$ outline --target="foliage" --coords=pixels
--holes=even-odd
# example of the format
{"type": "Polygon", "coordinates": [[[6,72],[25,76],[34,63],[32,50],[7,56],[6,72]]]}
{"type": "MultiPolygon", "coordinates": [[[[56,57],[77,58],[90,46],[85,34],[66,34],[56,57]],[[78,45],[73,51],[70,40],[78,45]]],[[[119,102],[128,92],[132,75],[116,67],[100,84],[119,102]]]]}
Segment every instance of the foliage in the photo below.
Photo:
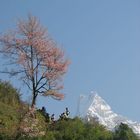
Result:
{"type": "Polygon", "coordinates": [[[15,88],[8,82],[4,81],[0,81],[0,139],[6,139],[10,137],[15,137],[13,136],[17,135],[17,130],[19,127],[19,123],[22,118],[27,110],[27,104],[25,104],[21,101],[20,96],[20,95],[19,91],[15,88]]]}
{"type": "Polygon", "coordinates": [[[138,136],[137,138],[136,133],[135,135],[131,128],[128,127],[128,125],[121,123],[120,126],[117,127],[114,134],[114,140],[121,140],[119,139],[124,140],[138,140],[138,136]]]}
{"type": "Polygon", "coordinates": [[[1,80],[0,85],[0,96],[1,94],[0,103],[0,140],[139,140],[136,134],[125,124],[120,124],[120,126],[116,127],[115,131],[114,132],[108,131],[105,127],[101,125],[95,120],[94,119],[90,122],[84,121],[79,118],[75,118],[71,119],[67,117],[64,119],[61,118],[57,120],[53,121],[48,121],[49,119],[45,117],[48,117],[47,113],[44,109],[35,111],[35,117],[31,117],[32,113],[31,115],[29,111],[27,111],[27,107],[28,105],[24,103],[20,100],[20,96],[18,90],[13,87],[12,85],[7,82],[2,82],[1,80]],[[10,95],[11,100],[7,99],[10,95]],[[24,131],[22,130],[31,130],[29,131],[24,131]]]}
{"type": "Polygon", "coordinates": [[[19,91],[10,84],[10,82],[2,81],[0,81],[0,102],[2,102],[8,105],[15,106],[19,106],[19,105],[21,101],[20,100],[20,96],[19,91]]]}
{"type": "MultiPolygon", "coordinates": [[[[107,130],[102,126],[98,124],[97,126],[97,123],[94,127],[94,124],[90,124],[84,123],[81,119],[77,118],[73,118],[75,119],[61,120],[57,121],[55,124],[50,126],[49,131],[49,132],[53,132],[53,139],[56,140],[87,140],[111,140],[113,139],[112,134],[111,132],[107,130]]],[[[52,138],[52,135],[51,136],[52,138]]]]}
{"type": "MultiPolygon", "coordinates": [[[[38,130],[40,126],[44,126],[41,129],[42,132],[43,130],[45,135],[31,135],[25,134],[27,135],[22,135],[19,133],[19,130],[16,130],[16,134],[19,134],[14,138],[17,140],[138,140],[137,136],[133,133],[132,129],[131,129],[126,125],[122,127],[122,125],[119,126],[116,130],[115,132],[111,132],[101,125],[96,123],[94,126],[94,124],[90,124],[86,122],[84,122],[80,119],[78,118],[63,120],[59,120],[53,123],[46,123],[45,120],[44,116],[41,116],[42,114],[38,112],[37,115],[37,117],[39,121],[38,130]]],[[[4,133],[3,135],[1,132],[0,139],[2,136],[4,140],[10,140],[13,138],[6,134],[8,134],[9,133],[4,133]]],[[[30,122],[29,123],[30,125],[30,122]]],[[[11,127],[12,129],[12,126],[11,127]]]]}
{"type": "Polygon", "coordinates": [[[45,133],[46,125],[44,116],[40,114],[40,113],[36,111],[34,115],[36,116],[34,117],[31,116],[33,115],[29,113],[31,112],[26,113],[26,114],[21,121],[20,124],[19,134],[24,137],[35,137],[45,135],[45,133]]]}
{"type": "Polygon", "coordinates": [[[16,135],[16,131],[17,131],[19,125],[20,117],[19,113],[17,111],[17,109],[16,109],[11,106],[5,104],[1,102],[0,103],[0,134],[3,134],[8,136],[12,136],[16,135]]]}
{"type": "Polygon", "coordinates": [[[36,99],[39,94],[45,96],[50,96],[56,99],[63,99],[64,95],[59,93],[59,92],[63,87],[60,83],[62,76],[66,73],[69,62],[66,58],[65,60],[64,52],[62,49],[58,48],[55,42],[50,38],[46,29],[40,25],[40,24],[36,17],[30,16],[28,16],[28,20],[19,20],[15,31],[4,34],[0,37],[1,48],[0,52],[6,56],[9,60],[10,64],[14,64],[16,65],[15,69],[13,69],[10,71],[4,71],[4,73],[8,73],[12,76],[19,74],[21,79],[27,86],[31,91],[32,93],[32,107],[35,105],[36,99]]]}

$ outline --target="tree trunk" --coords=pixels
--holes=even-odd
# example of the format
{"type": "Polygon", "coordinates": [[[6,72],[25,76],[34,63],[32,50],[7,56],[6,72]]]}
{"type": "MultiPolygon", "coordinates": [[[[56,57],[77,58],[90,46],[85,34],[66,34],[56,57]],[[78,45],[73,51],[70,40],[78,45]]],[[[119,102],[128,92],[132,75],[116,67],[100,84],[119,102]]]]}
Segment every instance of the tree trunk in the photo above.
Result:
{"type": "Polygon", "coordinates": [[[33,95],[31,107],[34,108],[36,103],[36,99],[37,95],[33,92],[33,95]]]}

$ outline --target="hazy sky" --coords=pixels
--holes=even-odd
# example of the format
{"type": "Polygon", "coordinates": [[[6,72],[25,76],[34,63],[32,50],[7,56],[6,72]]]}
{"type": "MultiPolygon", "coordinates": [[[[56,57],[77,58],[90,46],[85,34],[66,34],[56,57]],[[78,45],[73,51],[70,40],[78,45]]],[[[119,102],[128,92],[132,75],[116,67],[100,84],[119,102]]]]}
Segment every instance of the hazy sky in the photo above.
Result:
{"type": "MultiPolygon", "coordinates": [[[[80,94],[90,94],[90,91],[97,91],[99,95],[105,99],[115,112],[123,115],[133,120],[140,121],[140,48],[140,0],[12,0],[0,0],[0,32],[15,28],[17,18],[26,18],[29,13],[39,18],[42,25],[47,28],[52,38],[58,43],[60,47],[63,47],[66,53],[67,57],[71,59],[71,64],[67,73],[64,79],[64,83],[65,87],[63,92],[65,93],[65,100],[61,102],[55,101],[50,98],[45,98],[38,101],[38,107],[46,106],[47,111],[51,113],[56,113],[57,115],[63,111],[65,107],[69,107],[72,117],[76,112],[78,98],[80,94]]],[[[16,87],[20,87],[24,95],[24,99],[30,96],[29,92],[25,87],[21,86],[17,80],[9,79],[16,87]]],[[[4,75],[0,74],[0,78],[7,79],[4,75]]],[[[1,69],[3,68],[1,58],[1,69]]]]}

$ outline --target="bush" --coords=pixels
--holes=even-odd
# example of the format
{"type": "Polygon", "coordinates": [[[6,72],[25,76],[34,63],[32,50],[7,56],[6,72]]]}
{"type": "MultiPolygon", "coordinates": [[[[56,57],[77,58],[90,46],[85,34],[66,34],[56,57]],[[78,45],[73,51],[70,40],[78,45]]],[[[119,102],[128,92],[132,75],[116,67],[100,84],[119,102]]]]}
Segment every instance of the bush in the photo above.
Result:
{"type": "Polygon", "coordinates": [[[21,102],[20,97],[19,91],[15,88],[8,82],[4,82],[0,81],[0,139],[10,139],[7,137],[12,137],[12,138],[16,136],[17,134],[17,129],[19,128],[19,124],[22,117],[25,113],[25,109],[22,109],[25,107],[24,103],[21,102]]]}
{"type": "Polygon", "coordinates": [[[8,105],[14,106],[18,106],[20,103],[21,102],[20,97],[19,91],[15,88],[8,82],[4,81],[0,81],[0,102],[2,102],[8,105]]]}
{"type": "Polygon", "coordinates": [[[114,134],[114,140],[138,140],[138,139],[137,135],[133,132],[131,128],[129,128],[127,124],[125,124],[121,123],[120,126],[117,127],[114,134]]]}
{"type": "MultiPolygon", "coordinates": [[[[52,125],[50,126],[49,131],[53,132],[52,137],[53,135],[53,139],[51,140],[113,140],[113,136],[111,132],[107,130],[101,125],[97,124],[98,123],[94,124],[84,123],[81,119],[77,118],[73,118],[75,119],[71,119],[58,121],[52,125]]],[[[50,140],[49,137],[48,140],[50,140]]]]}

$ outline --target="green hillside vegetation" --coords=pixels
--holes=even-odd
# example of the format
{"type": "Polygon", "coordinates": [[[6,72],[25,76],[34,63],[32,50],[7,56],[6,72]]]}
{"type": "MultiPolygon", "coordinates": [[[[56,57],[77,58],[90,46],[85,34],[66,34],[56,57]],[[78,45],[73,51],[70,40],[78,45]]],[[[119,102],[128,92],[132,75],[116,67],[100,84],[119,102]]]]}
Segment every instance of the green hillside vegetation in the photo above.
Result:
{"type": "Polygon", "coordinates": [[[20,100],[20,96],[19,91],[15,88],[8,82],[4,82],[0,81],[0,133],[1,137],[7,136],[10,137],[15,137],[17,134],[17,130],[19,126],[20,121],[25,113],[27,109],[27,105],[26,105],[20,100]]]}
{"type": "Polygon", "coordinates": [[[133,132],[131,128],[124,124],[120,124],[120,126],[118,126],[114,132],[111,132],[94,120],[91,121],[93,122],[86,122],[77,117],[75,118],[62,118],[58,120],[54,121],[50,121],[50,120],[46,112],[41,110],[36,110],[34,118],[30,112],[29,114],[29,108],[28,104],[21,101],[19,91],[15,88],[8,82],[4,82],[0,81],[0,140],[138,140],[138,137],[133,132]]]}

